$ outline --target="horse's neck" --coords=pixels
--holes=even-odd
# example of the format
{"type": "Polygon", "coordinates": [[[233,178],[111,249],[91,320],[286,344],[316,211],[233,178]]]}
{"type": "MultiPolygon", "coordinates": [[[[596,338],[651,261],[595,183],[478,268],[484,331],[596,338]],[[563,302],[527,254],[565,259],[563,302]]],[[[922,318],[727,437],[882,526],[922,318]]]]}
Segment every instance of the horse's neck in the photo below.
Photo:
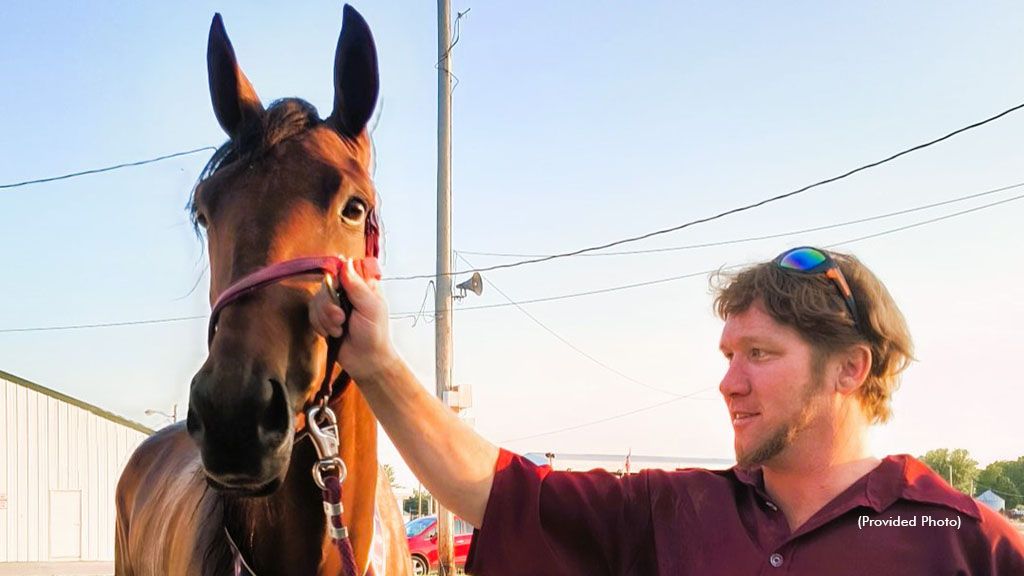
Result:
{"type": "MultiPolygon", "coordinates": [[[[259,576],[270,574],[339,574],[340,558],[327,533],[322,494],[310,475],[317,456],[310,440],[306,437],[294,445],[288,472],[282,486],[273,494],[265,498],[236,500],[225,497],[224,525],[241,552],[243,558],[259,576]]],[[[357,566],[365,568],[374,532],[375,495],[378,471],[376,438],[377,424],[365,401],[353,385],[332,406],[339,420],[340,454],[349,471],[343,486],[344,521],[348,528],[357,566]]]]}

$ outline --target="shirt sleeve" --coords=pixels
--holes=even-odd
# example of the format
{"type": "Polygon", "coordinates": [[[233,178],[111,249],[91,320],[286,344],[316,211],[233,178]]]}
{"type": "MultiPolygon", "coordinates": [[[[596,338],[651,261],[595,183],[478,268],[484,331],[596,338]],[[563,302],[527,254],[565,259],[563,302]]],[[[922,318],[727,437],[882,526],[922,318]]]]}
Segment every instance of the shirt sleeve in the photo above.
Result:
{"type": "Polygon", "coordinates": [[[1024,575],[1024,534],[1017,531],[1007,520],[983,505],[978,505],[982,515],[981,528],[977,544],[968,547],[968,553],[974,552],[977,556],[970,564],[978,574],[989,574],[996,576],[1024,575]]]}
{"type": "Polygon", "coordinates": [[[648,476],[643,473],[619,478],[605,471],[571,472],[552,471],[549,466],[538,466],[521,456],[501,450],[496,466],[495,475],[481,528],[475,532],[466,567],[467,574],[488,576],[597,575],[628,574],[642,547],[653,545],[648,476]]]}

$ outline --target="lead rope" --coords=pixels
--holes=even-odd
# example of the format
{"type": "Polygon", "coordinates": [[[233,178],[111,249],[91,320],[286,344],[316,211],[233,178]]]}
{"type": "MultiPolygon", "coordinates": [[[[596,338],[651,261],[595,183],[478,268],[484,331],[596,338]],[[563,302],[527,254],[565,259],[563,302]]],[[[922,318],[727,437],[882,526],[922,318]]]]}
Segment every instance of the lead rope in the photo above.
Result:
{"type": "MultiPolygon", "coordinates": [[[[359,574],[347,529],[343,522],[342,485],[347,474],[347,468],[339,454],[339,441],[336,417],[332,409],[326,406],[326,396],[320,405],[316,405],[309,409],[306,414],[308,434],[317,452],[319,458],[312,468],[313,479],[322,491],[324,512],[327,520],[327,530],[341,558],[342,570],[341,574],[345,576],[355,576],[359,574]]],[[[226,527],[225,534],[233,554],[233,576],[255,575],[254,571],[246,562],[226,527]]]]}
{"type": "Polygon", "coordinates": [[[359,574],[347,529],[343,522],[342,486],[348,470],[339,455],[339,441],[336,417],[334,413],[326,403],[326,397],[321,405],[310,408],[307,414],[307,427],[319,459],[314,465],[312,472],[314,480],[321,489],[323,496],[323,506],[327,521],[327,530],[340,555],[342,564],[342,574],[355,576],[359,574]],[[321,416],[325,425],[321,426],[321,416]]]}
{"type": "MultiPolygon", "coordinates": [[[[327,518],[327,529],[339,553],[342,563],[342,575],[358,576],[354,554],[343,519],[342,484],[347,474],[347,469],[339,454],[340,443],[335,414],[328,405],[329,400],[344,391],[350,382],[348,375],[343,371],[339,379],[340,390],[333,390],[332,373],[331,367],[340,350],[341,338],[327,337],[328,351],[325,377],[320,390],[320,401],[307,411],[307,430],[317,452],[319,459],[313,468],[313,479],[322,490],[324,511],[327,518]],[[327,425],[321,428],[320,416],[327,425]]],[[[352,312],[352,306],[345,294],[334,289],[332,275],[326,273],[323,282],[336,303],[344,310],[346,318],[342,329],[347,331],[347,324],[352,312]]]]}

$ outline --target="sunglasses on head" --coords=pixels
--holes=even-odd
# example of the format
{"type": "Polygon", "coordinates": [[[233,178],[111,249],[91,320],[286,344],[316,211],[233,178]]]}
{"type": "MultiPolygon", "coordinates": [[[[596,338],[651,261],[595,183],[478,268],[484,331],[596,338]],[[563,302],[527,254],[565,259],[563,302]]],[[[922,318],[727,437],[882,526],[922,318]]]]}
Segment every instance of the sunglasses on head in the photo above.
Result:
{"type": "Polygon", "coordinates": [[[856,326],[859,328],[857,306],[850,288],[838,264],[825,251],[812,247],[800,247],[785,251],[773,260],[774,264],[780,269],[804,274],[815,275],[822,274],[832,281],[839,291],[844,300],[856,326]]]}

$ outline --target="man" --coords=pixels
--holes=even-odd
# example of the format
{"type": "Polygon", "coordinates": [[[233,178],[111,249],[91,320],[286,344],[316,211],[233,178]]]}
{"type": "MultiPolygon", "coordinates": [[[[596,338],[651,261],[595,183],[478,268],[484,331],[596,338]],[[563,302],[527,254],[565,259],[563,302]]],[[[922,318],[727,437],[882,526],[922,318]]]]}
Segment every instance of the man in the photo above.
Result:
{"type": "MultiPolygon", "coordinates": [[[[341,280],[354,307],[339,360],[356,382],[413,472],[442,504],[478,528],[466,572],[489,575],[608,575],[751,574],[909,575],[970,574],[1024,575],[1024,542],[1006,520],[950,487],[920,462],[906,455],[875,458],[867,447],[868,427],[889,418],[891,396],[913,351],[904,319],[882,283],[854,257],[804,246],[720,279],[714,309],[725,322],[719,346],[729,365],[719,387],[732,418],[737,466],[729,470],[646,471],[620,479],[604,472],[554,472],[492,445],[455,417],[416,380],[389,342],[387,309],[373,282],[365,283],[349,268],[341,280]]],[[[344,313],[321,292],[312,302],[310,318],[317,331],[340,336],[344,313]]]]}

